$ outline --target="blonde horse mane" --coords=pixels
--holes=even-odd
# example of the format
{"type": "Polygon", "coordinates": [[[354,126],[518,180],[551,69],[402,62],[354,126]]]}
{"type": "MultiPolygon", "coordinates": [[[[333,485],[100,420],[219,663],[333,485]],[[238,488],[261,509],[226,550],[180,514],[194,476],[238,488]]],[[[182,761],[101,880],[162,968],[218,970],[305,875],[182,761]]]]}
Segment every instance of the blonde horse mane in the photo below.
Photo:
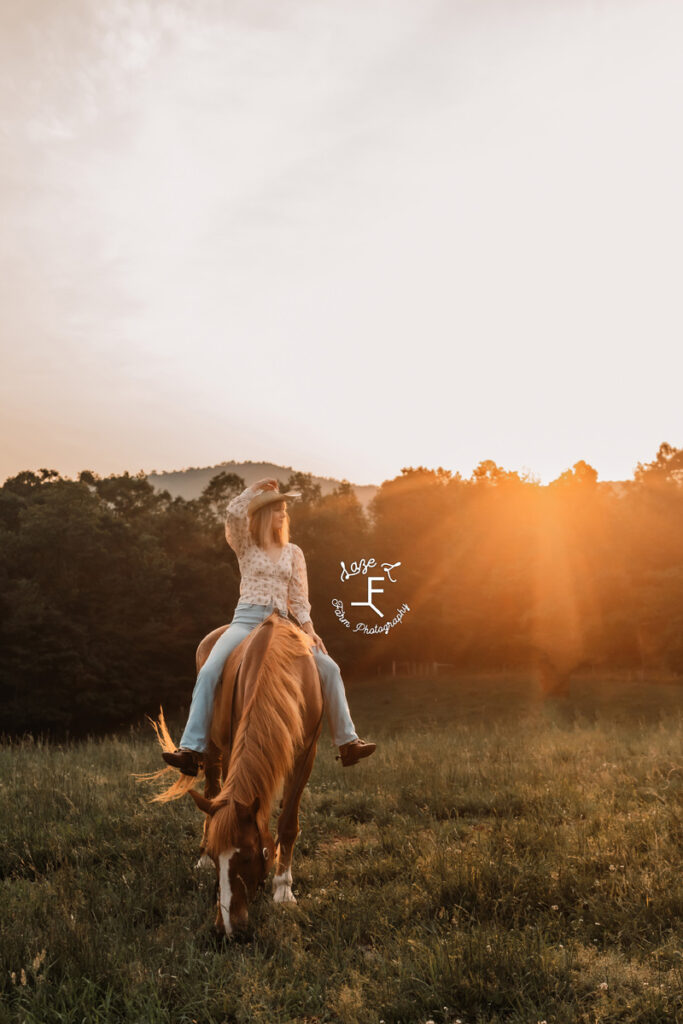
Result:
{"type": "Polygon", "coordinates": [[[271,620],[266,649],[260,662],[253,668],[246,652],[241,669],[251,670],[245,686],[244,706],[235,737],[227,777],[220,791],[212,802],[216,812],[211,819],[207,839],[207,852],[214,853],[236,844],[239,827],[237,806],[250,807],[258,796],[257,822],[262,831],[266,829],[275,792],[283,778],[291,771],[297,748],[302,743],[304,731],[302,713],[304,700],[299,677],[293,666],[294,659],[310,652],[314,642],[310,637],[276,614],[271,620]]]}
{"type": "MultiPolygon", "coordinates": [[[[266,827],[275,790],[292,767],[297,746],[303,741],[302,696],[300,681],[293,667],[294,659],[311,652],[314,639],[275,613],[270,622],[266,647],[260,662],[254,663],[254,642],[262,633],[263,624],[252,631],[247,640],[240,671],[246,674],[243,709],[234,739],[227,778],[212,804],[216,811],[211,820],[206,850],[223,849],[238,832],[236,805],[250,806],[259,798],[258,822],[262,830],[266,827]]],[[[201,771],[197,778],[180,774],[168,788],[152,798],[152,802],[167,802],[187,794],[202,777],[201,771]]],[[[158,721],[150,720],[163,751],[176,750],[161,708],[158,721]]],[[[169,766],[154,772],[135,776],[138,780],[155,781],[176,770],[169,766]]]]}

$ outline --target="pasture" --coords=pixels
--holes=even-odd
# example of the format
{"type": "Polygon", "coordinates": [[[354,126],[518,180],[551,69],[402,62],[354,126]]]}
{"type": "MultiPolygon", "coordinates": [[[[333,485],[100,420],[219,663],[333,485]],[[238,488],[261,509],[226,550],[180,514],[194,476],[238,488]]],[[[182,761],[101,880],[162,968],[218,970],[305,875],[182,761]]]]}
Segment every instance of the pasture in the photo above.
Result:
{"type": "Polygon", "coordinates": [[[360,734],[379,741],[376,755],[351,769],[340,768],[326,728],[301,809],[301,832],[293,859],[295,907],[275,906],[266,891],[252,907],[247,939],[224,944],[213,936],[215,875],[194,868],[203,817],[189,799],[165,806],[147,803],[154,790],[131,777],[161,764],[151,727],[104,739],[64,745],[25,740],[0,746],[0,994],[0,1024],[101,1024],[118,1021],[163,1024],[362,1024],[436,1022],[546,1024],[683,1022],[682,850],[683,723],[681,686],[593,679],[576,681],[569,701],[542,701],[524,676],[447,680],[378,679],[348,688],[351,707],[360,734]]]}

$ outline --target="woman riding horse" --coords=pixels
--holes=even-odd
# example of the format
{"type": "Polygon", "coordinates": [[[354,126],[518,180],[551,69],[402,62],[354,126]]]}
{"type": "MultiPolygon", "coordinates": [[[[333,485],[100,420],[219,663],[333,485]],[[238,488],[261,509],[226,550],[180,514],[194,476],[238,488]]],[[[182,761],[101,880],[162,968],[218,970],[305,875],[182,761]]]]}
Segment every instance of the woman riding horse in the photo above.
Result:
{"type": "Polygon", "coordinates": [[[314,630],[310,612],[306,564],[301,547],[289,542],[289,518],[286,502],[300,496],[295,492],[280,492],[278,482],[271,478],[264,478],[248,487],[228,504],[225,526],[226,539],[237,555],[241,575],[239,600],[231,623],[214,645],[196,680],[188,720],[177,750],[162,753],[165,762],[189,776],[195,776],[209,747],[210,723],[215,691],[228,656],[244,638],[276,609],[285,619],[289,608],[296,617],[301,627],[315,642],[312,652],[320,676],[331,734],[339,749],[342,765],[351,766],[374,752],[376,744],[365,742],[358,737],[351,717],[339,666],[328,654],[322,640],[314,630]]]}
{"type": "MultiPolygon", "coordinates": [[[[299,828],[298,814],[301,797],[313,767],[323,720],[323,696],[312,650],[314,639],[275,610],[228,655],[213,710],[209,750],[204,761],[206,782],[203,796],[193,788],[194,778],[182,774],[164,791],[153,797],[153,802],[167,802],[189,794],[206,816],[198,867],[215,866],[217,885],[216,929],[228,936],[247,927],[248,906],[274,866],[272,892],[275,903],[297,903],[292,888],[292,859],[299,828]],[[275,843],[269,824],[275,794],[282,790],[275,843]]],[[[163,751],[175,749],[161,709],[158,721],[153,724],[163,751]]],[[[197,650],[198,666],[202,665],[225,626],[206,636],[197,650]]],[[[139,778],[149,781],[161,778],[172,769],[167,768],[139,778]]]]}

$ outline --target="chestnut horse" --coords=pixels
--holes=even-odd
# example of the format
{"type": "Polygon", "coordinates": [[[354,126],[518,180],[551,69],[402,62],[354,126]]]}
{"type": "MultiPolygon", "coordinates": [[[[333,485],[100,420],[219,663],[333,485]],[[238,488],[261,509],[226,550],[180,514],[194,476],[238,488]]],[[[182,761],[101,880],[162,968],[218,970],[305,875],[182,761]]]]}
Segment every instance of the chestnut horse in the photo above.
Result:
{"type": "MultiPolygon", "coordinates": [[[[274,902],[293,903],[291,865],[294,845],[298,834],[298,813],[301,796],[311,773],[322,726],[323,700],[319,676],[311,650],[315,641],[276,611],[250,632],[228,656],[214,700],[210,746],[204,760],[205,788],[203,796],[193,788],[195,779],[182,775],[166,790],[152,799],[165,802],[189,793],[206,816],[199,864],[214,861],[218,885],[217,929],[229,936],[248,923],[248,904],[254,898],[275,860],[274,902]],[[277,846],[270,832],[269,821],[273,801],[282,784],[284,788],[277,825],[277,846]]],[[[219,636],[229,627],[224,626],[207,635],[197,649],[197,668],[201,667],[219,636]]],[[[158,723],[153,723],[163,749],[175,749],[161,711],[158,723]]],[[[167,768],[143,777],[148,779],[161,777],[174,768],[167,768]]]]}

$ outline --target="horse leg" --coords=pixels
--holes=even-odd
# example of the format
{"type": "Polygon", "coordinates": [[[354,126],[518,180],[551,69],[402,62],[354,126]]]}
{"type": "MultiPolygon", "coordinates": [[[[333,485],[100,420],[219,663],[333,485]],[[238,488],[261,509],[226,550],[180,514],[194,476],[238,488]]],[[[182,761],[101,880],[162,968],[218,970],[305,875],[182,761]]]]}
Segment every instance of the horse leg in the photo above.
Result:
{"type": "Polygon", "coordinates": [[[317,744],[317,739],[311,749],[305,752],[295,762],[291,773],[284,787],[281,812],[278,818],[277,835],[277,856],[275,872],[273,880],[273,898],[276,903],[297,903],[292,891],[292,875],[291,868],[294,845],[299,832],[298,812],[303,791],[310,776],[315,759],[317,744]]]}
{"type": "MultiPolygon", "coordinates": [[[[221,786],[220,776],[221,772],[221,753],[218,747],[210,740],[209,749],[204,759],[205,782],[204,795],[207,799],[211,799],[219,793],[221,786]]],[[[195,868],[214,868],[213,862],[206,852],[206,845],[210,820],[207,814],[204,821],[202,838],[200,846],[200,855],[195,868]]]]}

